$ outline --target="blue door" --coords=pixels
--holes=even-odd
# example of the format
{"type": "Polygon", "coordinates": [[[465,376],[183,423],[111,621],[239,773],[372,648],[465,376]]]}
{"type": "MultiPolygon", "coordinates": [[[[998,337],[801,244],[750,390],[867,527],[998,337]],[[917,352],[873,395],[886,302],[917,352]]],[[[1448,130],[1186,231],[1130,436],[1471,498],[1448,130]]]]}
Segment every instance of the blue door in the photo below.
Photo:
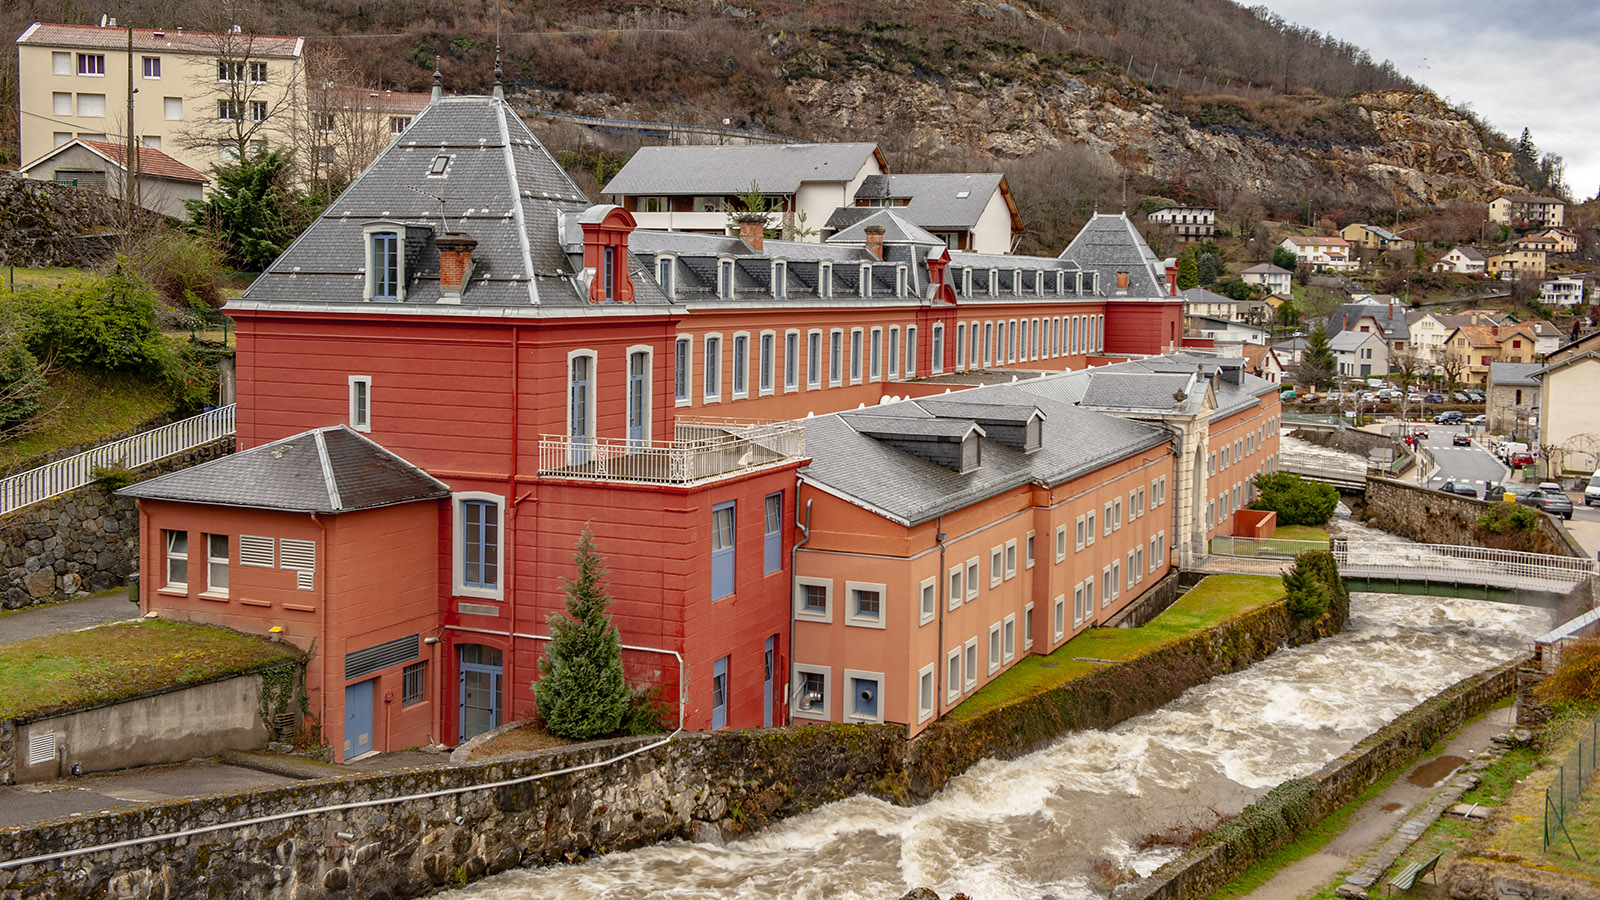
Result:
{"type": "Polygon", "coordinates": [[[774,705],[775,694],[774,687],[774,676],[776,665],[776,652],[777,636],[772,636],[766,639],[764,657],[763,709],[763,727],[771,727],[774,723],[775,714],[774,705]]]}
{"type": "Polygon", "coordinates": [[[725,728],[727,724],[727,706],[728,682],[727,669],[728,657],[723,657],[714,662],[712,685],[713,704],[712,715],[712,729],[718,729],[725,728]]]}
{"type": "Polygon", "coordinates": [[[575,466],[587,463],[590,457],[590,445],[594,438],[591,430],[590,357],[576,356],[572,358],[569,384],[569,416],[570,464],[575,466]]]}
{"type": "Polygon", "coordinates": [[[375,680],[370,679],[346,687],[344,702],[345,721],[341,761],[348,761],[373,750],[374,692],[375,680]]]}
{"type": "Polygon", "coordinates": [[[643,447],[646,429],[647,353],[637,352],[630,355],[629,359],[627,423],[630,448],[643,447]]]}
{"type": "Polygon", "coordinates": [[[460,649],[460,667],[459,734],[461,742],[500,726],[502,720],[501,678],[502,670],[502,652],[498,649],[480,645],[462,645],[460,649]]]}

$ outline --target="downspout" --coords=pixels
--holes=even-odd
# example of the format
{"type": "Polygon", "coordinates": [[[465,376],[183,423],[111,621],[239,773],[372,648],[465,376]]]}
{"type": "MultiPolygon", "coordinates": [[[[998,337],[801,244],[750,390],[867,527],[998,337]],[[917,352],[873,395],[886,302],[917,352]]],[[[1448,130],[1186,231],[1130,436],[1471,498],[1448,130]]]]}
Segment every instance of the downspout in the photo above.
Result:
{"type": "MultiPolygon", "coordinates": [[[[788,644],[789,648],[789,670],[793,669],[794,645],[795,610],[793,590],[798,551],[809,541],[812,500],[808,499],[805,504],[805,522],[796,520],[796,526],[804,536],[791,547],[791,589],[789,603],[791,609],[788,644]]],[[[793,686],[789,679],[789,672],[782,673],[786,687],[784,694],[785,718],[792,725],[792,706],[791,701],[793,686]]],[[[797,481],[797,499],[799,495],[799,486],[797,481]]]]}
{"type": "Polygon", "coordinates": [[[936,521],[936,541],[939,545],[940,563],[938,578],[939,588],[936,593],[939,602],[936,656],[935,664],[936,676],[935,719],[941,718],[944,712],[945,696],[945,688],[943,678],[946,668],[943,640],[945,613],[948,607],[948,591],[949,581],[946,565],[946,535],[942,529],[942,514],[936,521]]]}

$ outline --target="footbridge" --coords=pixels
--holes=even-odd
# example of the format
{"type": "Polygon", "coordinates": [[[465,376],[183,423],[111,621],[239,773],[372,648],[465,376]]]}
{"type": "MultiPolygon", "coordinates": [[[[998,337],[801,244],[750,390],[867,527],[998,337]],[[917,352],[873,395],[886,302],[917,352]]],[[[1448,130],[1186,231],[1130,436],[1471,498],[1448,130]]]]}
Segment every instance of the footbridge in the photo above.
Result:
{"type": "Polygon", "coordinates": [[[1419,584],[1425,586],[1454,587],[1470,586],[1522,592],[1565,594],[1596,574],[1596,561],[1592,559],[1494,549],[1484,547],[1335,538],[1330,547],[1346,582],[1365,582],[1364,589],[1382,589],[1381,585],[1419,584]]]}

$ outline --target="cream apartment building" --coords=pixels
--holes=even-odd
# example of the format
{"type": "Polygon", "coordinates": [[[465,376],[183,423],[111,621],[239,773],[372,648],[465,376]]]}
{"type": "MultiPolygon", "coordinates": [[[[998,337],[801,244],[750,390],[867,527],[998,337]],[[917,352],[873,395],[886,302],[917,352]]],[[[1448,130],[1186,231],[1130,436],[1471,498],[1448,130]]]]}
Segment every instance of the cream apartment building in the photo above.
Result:
{"type": "Polygon", "coordinates": [[[217,162],[231,159],[241,144],[249,148],[290,146],[303,116],[303,38],[117,27],[34,23],[17,39],[19,64],[20,152],[26,164],[75,139],[127,143],[130,79],[133,92],[133,133],[143,146],[160,150],[190,168],[209,174],[217,162]]]}

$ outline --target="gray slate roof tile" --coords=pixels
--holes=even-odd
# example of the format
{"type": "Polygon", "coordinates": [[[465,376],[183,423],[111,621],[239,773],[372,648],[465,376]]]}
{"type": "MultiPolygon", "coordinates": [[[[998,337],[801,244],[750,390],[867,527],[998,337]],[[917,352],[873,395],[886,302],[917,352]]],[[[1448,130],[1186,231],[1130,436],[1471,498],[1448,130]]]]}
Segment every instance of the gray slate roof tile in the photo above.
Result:
{"type": "Polygon", "coordinates": [[[711,146],[642,147],[602,189],[603,194],[630,195],[736,195],[748,192],[754,183],[763,194],[792,194],[802,182],[849,182],[877,152],[876,143],[853,143],[711,146]]]}

